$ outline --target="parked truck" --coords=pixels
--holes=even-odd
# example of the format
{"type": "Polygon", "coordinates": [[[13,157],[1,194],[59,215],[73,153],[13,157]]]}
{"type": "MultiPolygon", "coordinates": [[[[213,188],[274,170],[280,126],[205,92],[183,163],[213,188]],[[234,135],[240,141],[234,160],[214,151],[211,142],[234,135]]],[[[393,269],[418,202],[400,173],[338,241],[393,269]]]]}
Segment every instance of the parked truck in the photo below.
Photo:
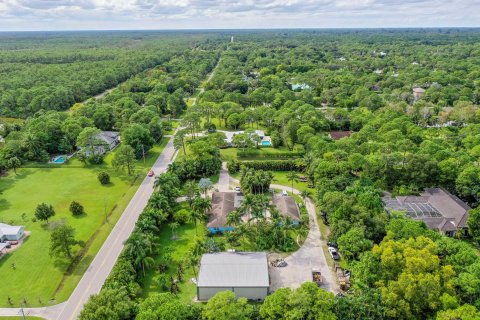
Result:
{"type": "Polygon", "coordinates": [[[322,283],[322,278],[320,270],[316,268],[313,268],[312,271],[312,281],[316,283],[319,287],[322,283]]]}

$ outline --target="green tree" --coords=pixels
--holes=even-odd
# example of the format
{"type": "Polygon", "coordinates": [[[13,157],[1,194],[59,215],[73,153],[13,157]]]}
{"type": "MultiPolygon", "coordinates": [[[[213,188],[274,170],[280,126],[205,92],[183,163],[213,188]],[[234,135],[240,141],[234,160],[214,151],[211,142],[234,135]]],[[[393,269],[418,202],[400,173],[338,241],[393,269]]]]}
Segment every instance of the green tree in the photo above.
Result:
{"type": "Polygon", "coordinates": [[[139,124],[132,124],[125,129],[122,134],[122,139],[123,143],[132,147],[135,155],[137,159],[142,158],[154,144],[154,140],[151,136],[149,131],[146,127],[139,124]]]}
{"type": "Polygon", "coordinates": [[[102,131],[98,129],[93,127],[85,127],[80,133],[77,138],[77,146],[82,147],[82,153],[90,157],[94,157],[100,152],[98,147],[102,145],[103,141],[98,138],[98,136],[102,131]]]}
{"type": "Polygon", "coordinates": [[[475,208],[477,209],[473,209],[469,211],[469,217],[467,221],[467,224],[470,235],[479,243],[480,243],[480,207],[475,208]]]}
{"type": "Polygon", "coordinates": [[[21,166],[21,161],[15,156],[10,158],[9,158],[7,162],[7,165],[9,169],[13,169],[15,174],[17,173],[16,170],[18,168],[21,166]]]}
{"type": "Polygon", "coordinates": [[[480,202],[480,166],[469,166],[460,173],[456,181],[456,188],[459,193],[465,197],[468,197],[472,199],[476,202],[480,202]]]}
{"type": "Polygon", "coordinates": [[[466,304],[454,309],[440,311],[437,313],[436,320],[475,320],[480,319],[480,312],[478,309],[471,305],[466,304]]]}
{"type": "Polygon", "coordinates": [[[184,128],[183,130],[178,130],[175,134],[173,143],[175,150],[179,151],[177,150],[183,149],[184,156],[185,154],[186,156],[185,138],[187,134],[187,132],[184,128]]]}
{"type": "Polygon", "coordinates": [[[287,180],[291,182],[291,191],[293,194],[294,188],[293,189],[294,182],[299,182],[299,177],[297,173],[294,171],[289,171],[286,176],[287,180]]]}
{"type": "Polygon", "coordinates": [[[101,171],[103,172],[98,173],[97,177],[100,182],[102,185],[106,185],[110,183],[110,176],[107,172],[101,171]]]}
{"type": "Polygon", "coordinates": [[[52,205],[48,205],[44,203],[42,203],[38,205],[35,210],[35,216],[38,220],[45,221],[48,223],[49,218],[53,217],[55,214],[55,212],[52,205]]]}
{"type": "Polygon", "coordinates": [[[72,201],[70,204],[69,208],[71,213],[75,216],[83,215],[84,213],[84,208],[80,203],[76,201],[72,201]]]}
{"type": "Polygon", "coordinates": [[[72,258],[72,246],[79,244],[79,241],[75,240],[75,231],[73,227],[66,225],[60,225],[53,230],[51,234],[50,253],[51,256],[62,257],[62,256],[66,257],[70,259],[72,258]]]}
{"type": "Polygon", "coordinates": [[[141,303],[140,304],[136,320],[191,320],[200,318],[201,307],[194,305],[190,305],[183,302],[174,295],[170,293],[159,293],[157,294],[152,294],[141,303]]]}
{"type": "Polygon", "coordinates": [[[135,303],[130,298],[125,288],[113,289],[103,288],[98,295],[93,295],[90,299],[84,306],[79,317],[80,320],[129,320],[133,318],[135,313],[135,303]]]}
{"type": "Polygon", "coordinates": [[[345,258],[349,260],[355,260],[359,258],[360,254],[372,248],[373,242],[365,237],[364,228],[360,227],[352,227],[349,231],[340,236],[337,241],[340,251],[345,258]]]}
{"type": "Polygon", "coordinates": [[[202,319],[207,320],[227,320],[231,319],[246,320],[252,319],[254,312],[253,306],[249,304],[246,298],[240,298],[236,300],[234,292],[228,291],[222,291],[224,292],[219,292],[212,297],[205,306],[202,312],[202,319]]]}
{"type": "Polygon", "coordinates": [[[135,165],[135,155],[134,150],[130,145],[126,144],[121,144],[117,149],[114,156],[113,163],[114,167],[126,168],[129,175],[133,172],[135,165]]]}
{"type": "Polygon", "coordinates": [[[266,320],[289,319],[306,319],[335,320],[336,317],[333,311],[335,301],[333,294],[322,289],[312,282],[306,282],[300,286],[300,288],[294,291],[288,288],[282,288],[277,290],[266,298],[259,311],[262,318],[266,320]]]}

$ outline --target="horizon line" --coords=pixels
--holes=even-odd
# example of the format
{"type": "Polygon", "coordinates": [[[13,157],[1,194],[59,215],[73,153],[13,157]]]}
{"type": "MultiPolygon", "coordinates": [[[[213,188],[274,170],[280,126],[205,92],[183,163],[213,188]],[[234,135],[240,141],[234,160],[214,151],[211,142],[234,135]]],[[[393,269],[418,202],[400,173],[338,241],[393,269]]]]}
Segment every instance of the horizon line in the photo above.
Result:
{"type": "Polygon", "coordinates": [[[29,32],[108,32],[117,31],[115,32],[138,31],[247,31],[292,30],[370,30],[415,30],[428,29],[426,30],[437,29],[443,30],[452,29],[480,29],[480,26],[471,27],[459,26],[426,26],[420,27],[415,27],[283,27],[247,28],[249,27],[241,28],[175,28],[157,29],[153,28],[149,29],[58,29],[30,30],[26,29],[20,30],[0,30],[0,33],[29,32]]]}

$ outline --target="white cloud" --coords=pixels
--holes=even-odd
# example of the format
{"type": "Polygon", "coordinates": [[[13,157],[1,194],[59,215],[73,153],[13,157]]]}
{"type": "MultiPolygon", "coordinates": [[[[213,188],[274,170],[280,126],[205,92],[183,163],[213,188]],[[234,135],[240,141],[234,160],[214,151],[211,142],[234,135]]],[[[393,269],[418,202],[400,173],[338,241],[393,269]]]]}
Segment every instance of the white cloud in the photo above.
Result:
{"type": "Polygon", "coordinates": [[[462,26],[469,27],[478,26],[478,12],[480,12],[480,1],[475,0],[300,0],[123,0],[0,0],[0,30],[116,29],[160,29],[183,28],[247,28],[318,27],[322,28],[355,27],[435,27],[462,26]]]}

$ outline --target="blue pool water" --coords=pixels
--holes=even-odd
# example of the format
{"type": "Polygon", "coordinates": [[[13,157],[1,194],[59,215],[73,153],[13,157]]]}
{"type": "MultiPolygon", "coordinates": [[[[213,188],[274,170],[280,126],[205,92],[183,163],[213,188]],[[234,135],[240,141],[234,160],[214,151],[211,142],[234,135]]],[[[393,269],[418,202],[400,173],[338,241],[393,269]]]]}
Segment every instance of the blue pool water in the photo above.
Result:
{"type": "Polygon", "coordinates": [[[271,142],[269,141],[262,141],[262,146],[271,146],[271,142]]]}
{"type": "Polygon", "coordinates": [[[65,158],[63,156],[60,156],[56,157],[53,161],[53,163],[60,164],[66,163],[65,162],[65,158]]]}

